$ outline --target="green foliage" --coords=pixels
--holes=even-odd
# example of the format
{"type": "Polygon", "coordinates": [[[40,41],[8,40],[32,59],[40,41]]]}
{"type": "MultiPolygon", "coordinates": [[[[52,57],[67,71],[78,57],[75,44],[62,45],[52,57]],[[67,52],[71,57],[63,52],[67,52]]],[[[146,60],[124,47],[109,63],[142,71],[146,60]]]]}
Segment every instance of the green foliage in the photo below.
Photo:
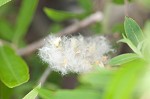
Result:
{"type": "Polygon", "coordinates": [[[22,39],[25,35],[26,34],[31,22],[32,22],[32,19],[36,9],[37,8],[38,0],[23,0],[20,11],[18,16],[17,21],[15,28],[15,30],[12,40],[14,43],[18,45],[18,44],[22,39]]]}
{"type": "Polygon", "coordinates": [[[0,68],[0,78],[2,82],[6,85],[11,88],[21,85],[23,83],[27,82],[29,78],[29,73],[28,68],[25,62],[8,46],[6,45],[0,45],[0,65],[1,63],[0,68]]]}
{"type": "Polygon", "coordinates": [[[148,64],[142,52],[143,46],[145,44],[144,39],[145,39],[142,33],[143,32],[133,32],[133,30],[140,31],[142,31],[141,30],[135,21],[129,18],[126,18],[125,23],[125,27],[126,31],[124,35],[123,34],[123,39],[119,41],[128,44],[128,46],[132,49],[134,53],[129,53],[120,55],[113,58],[109,61],[109,65],[114,66],[119,65],[119,67],[115,70],[107,70],[101,69],[100,71],[98,70],[90,73],[86,73],[79,76],[79,81],[81,84],[77,89],[71,90],[58,90],[53,91],[46,89],[40,88],[42,89],[38,89],[39,96],[44,99],[69,99],[71,98],[84,99],[82,98],[89,99],[133,99],[135,91],[136,86],[137,88],[138,83],[141,79],[141,77],[143,77],[145,71],[146,71],[148,64]],[[135,36],[138,40],[134,40],[135,36]],[[129,38],[132,36],[134,38],[129,38]],[[130,34],[133,33],[135,34],[130,34]]]}
{"type": "Polygon", "coordinates": [[[10,1],[12,0],[0,0],[0,7],[10,1]]]}
{"type": "Polygon", "coordinates": [[[79,5],[84,9],[84,12],[82,13],[74,13],[65,11],[61,11],[49,8],[44,8],[44,11],[49,18],[57,22],[61,22],[66,20],[75,18],[80,19],[87,16],[87,15],[91,13],[93,9],[92,10],[93,6],[92,1],[90,0],[86,0],[86,3],[85,0],[78,0],[79,5]]]}
{"type": "Polygon", "coordinates": [[[126,35],[125,36],[136,46],[142,41],[144,40],[144,35],[142,31],[139,26],[133,19],[126,17],[125,20],[124,24],[125,32],[126,35]]]}
{"type": "Polygon", "coordinates": [[[83,15],[84,14],[73,13],[64,11],[60,11],[49,8],[44,8],[44,11],[49,18],[57,22],[61,22],[67,19],[78,18],[82,17],[83,15]]]}
{"type": "Polygon", "coordinates": [[[119,69],[108,85],[107,88],[106,92],[104,96],[104,99],[132,99],[132,95],[135,87],[140,78],[143,74],[143,72],[144,72],[147,65],[148,64],[144,61],[140,59],[136,59],[136,60],[129,62],[121,66],[124,68],[119,69]]]}
{"type": "MultiPolygon", "coordinates": [[[[125,30],[125,34],[126,36],[123,35],[124,39],[120,40],[120,42],[123,42],[129,45],[129,47],[136,53],[128,54],[130,53],[117,56],[110,60],[110,65],[120,65],[122,68],[119,69],[116,73],[114,77],[113,77],[111,82],[107,88],[106,92],[104,96],[104,99],[133,99],[134,96],[133,93],[135,91],[135,87],[136,89],[138,83],[141,78],[145,74],[144,72],[146,71],[149,61],[148,62],[147,59],[149,57],[145,57],[145,56],[143,53],[143,47],[144,45],[148,46],[147,43],[149,40],[147,41],[145,36],[144,35],[142,31],[138,25],[133,19],[129,18],[126,17],[124,24],[125,30]],[[123,86],[127,86],[128,87],[123,87],[123,86]]],[[[145,52],[149,52],[148,50],[144,50],[145,52]]]]}
{"type": "Polygon", "coordinates": [[[38,90],[41,86],[40,83],[39,85],[29,92],[23,99],[35,99],[36,98],[38,94],[38,90]]]}
{"type": "Polygon", "coordinates": [[[85,84],[83,85],[88,84],[88,86],[91,86],[92,88],[99,89],[104,89],[104,85],[106,87],[108,83],[112,77],[113,75],[113,71],[107,70],[103,70],[99,71],[95,71],[90,73],[86,73],[79,76],[79,79],[80,83],[85,84]]]}
{"type": "Polygon", "coordinates": [[[40,97],[42,97],[44,99],[100,99],[101,98],[101,94],[97,91],[89,90],[59,90],[55,92],[53,92],[49,90],[43,89],[39,89],[39,93],[40,97]]]}
{"type": "Polygon", "coordinates": [[[111,59],[109,63],[111,64],[109,65],[120,65],[131,61],[138,58],[144,58],[144,55],[142,53],[142,47],[144,39],[144,35],[142,31],[139,26],[133,19],[126,17],[125,19],[124,26],[125,30],[125,34],[123,34],[123,39],[119,40],[119,42],[121,42],[125,43],[132,49],[135,54],[127,54],[121,55],[111,59]]]}
{"type": "MultiPolygon", "coordinates": [[[[150,73],[148,72],[146,71],[150,59],[150,50],[149,52],[150,46],[150,27],[149,29],[150,23],[147,24],[144,30],[145,36],[137,23],[133,19],[126,17],[124,24],[125,33],[123,35],[123,39],[119,40],[119,42],[126,43],[133,51],[133,53],[128,53],[116,56],[109,61],[110,69],[100,69],[96,71],[79,75],[78,78],[79,83],[76,84],[80,85],[76,87],[76,89],[69,90],[59,89],[60,81],[63,77],[58,74],[52,73],[48,80],[50,82],[43,85],[49,89],[40,88],[40,85],[39,85],[28,93],[23,99],[35,99],[39,95],[43,99],[132,99],[137,92],[136,88],[138,88],[139,92],[143,94],[144,93],[149,91],[149,85],[150,81],[149,78],[150,73]]],[[[21,93],[18,97],[22,97],[24,93],[32,87],[33,87],[39,77],[42,73],[43,67],[39,67],[42,62],[35,58],[29,59],[33,56],[26,57],[28,62],[30,66],[36,66],[31,68],[31,76],[32,74],[31,81],[25,86],[20,86],[16,92],[12,88],[20,85],[28,81],[29,77],[29,71],[27,65],[21,57],[17,55],[15,51],[9,45],[1,44],[1,39],[0,41],[0,98],[4,99],[8,99],[13,97],[10,97],[12,92],[16,94],[21,93]]],[[[19,46],[27,32],[30,25],[38,4],[38,0],[22,0],[21,5],[18,16],[10,16],[13,17],[17,17],[17,21],[14,28],[10,22],[15,23],[11,19],[6,21],[7,16],[0,19],[0,38],[5,40],[12,41],[12,45],[15,44],[19,46]]],[[[44,11],[48,17],[52,19],[54,23],[51,27],[51,32],[57,32],[63,28],[61,22],[70,19],[80,19],[85,17],[93,12],[93,5],[92,0],[77,0],[79,6],[85,11],[82,13],[76,13],[64,11],[55,10],[50,8],[44,8],[44,11]]],[[[93,24],[93,27],[89,29],[95,32],[101,32],[101,23],[96,23],[98,24],[93,24]]],[[[114,28],[118,30],[122,33],[123,31],[123,24],[118,24],[114,28]]],[[[142,4],[148,7],[149,1],[147,0],[138,0],[142,4]]],[[[124,4],[124,0],[112,0],[113,3],[120,4],[124,4]]],[[[3,5],[12,0],[0,0],[0,7],[3,5]]],[[[17,97],[16,95],[12,98],[17,97]]],[[[11,9],[11,7],[8,8],[11,9]]]]}
{"type": "Polygon", "coordinates": [[[113,66],[114,65],[120,65],[126,63],[127,63],[134,60],[139,58],[140,57],[136,54],[132,53],[126,53],[128,54],[123,54],[115,57],[109,61],[109,64],[113,66]]]}
{"type": "MultiPolygon", "coordinates": [[[[61,22],[62,22],[66,20],[73,19],[81,19],[92,13],[93,9],[93,4],[91,0],[86,0],[86,3],[85,0],[79,0],[77,1],[80,7],[84,9],[85,10],[81,13],[77,13],[73,12],[65,11],[56,10],[51,8],[44,8],[44,11],[47,16],[51,19],[57,23],[55,24],[53,24],[50,29],[50,33],[54,33],[60,31],[61,29],[60,21],[61,22]],[[59,26],[58,24],[59,22],[59,26]]],[[[101,26],[97,24],[97,26],[96,24],[93,30],[95,29],[95,31],[99,33],[101,31],[101,27],[98,26],[101,26]]]]}
{"type": "MultiPolygon", "coordinates": [[[[136,89],[134,90],[139,90],[137,92],[138,96],[142,97],[141,96],[143,97],[145,94],[145,98],[146,96],[149,97],[150,93],[149,95],[150,89],[150,74],[149,70],[150,72],[150,67],[149,67],[148,67],[146,73],[145,71],[144,75],[140,80],[138,84],[136,89]],[[143,94],[144,94],[144,95],[143,96],[143,94]]],[[[149,65],[148,66],[150,66],[150,63],[149,65]]]]}

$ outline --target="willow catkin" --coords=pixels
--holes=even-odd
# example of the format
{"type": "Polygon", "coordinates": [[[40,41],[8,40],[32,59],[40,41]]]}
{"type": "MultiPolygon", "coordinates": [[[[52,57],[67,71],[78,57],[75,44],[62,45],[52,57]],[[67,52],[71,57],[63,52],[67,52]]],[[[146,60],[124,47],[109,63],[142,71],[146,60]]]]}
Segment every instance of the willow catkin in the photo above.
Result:
{"type": "Polygon", "coordinates": [[[100,67],[104,67],[103,66],[101,61],[103,56],[107,53],[112,50],[108,42],[105,37],[101,36],[88,37],[84,37],[80,35],[81,36],[76,36],[70,37],[70,38],[65,36],[61,37],[49,36],[48,39],[45,40],[45,45],[41,48],[39,50],[39,55],[44,62],[48,63],[52,70],[60,72],[63,76],[64,75],[70,72],[75,73],[81,73],[90,71],[94,69],[94,65],[96,65],[100,67]]]}

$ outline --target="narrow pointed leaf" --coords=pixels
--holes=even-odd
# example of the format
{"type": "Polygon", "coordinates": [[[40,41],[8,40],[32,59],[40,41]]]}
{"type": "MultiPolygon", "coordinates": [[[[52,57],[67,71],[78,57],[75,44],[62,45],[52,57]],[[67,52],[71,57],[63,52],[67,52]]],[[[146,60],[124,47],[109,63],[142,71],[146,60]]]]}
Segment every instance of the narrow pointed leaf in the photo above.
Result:
{"type": "Polygon", "coordinates": [[[129,54],[124,54],[117,56],[113,58],[109,61],[109,64],[113,66],[114,65],[121,65],[134,60],[140,57],[136,54],[132,53],[127,53],[129,54]]]}
{"type": "Polygon", "coordinates": [[[0,45],[0,78],[3,83],[7,86],[11,88],[15,87],[24,83],[28,81],[29,77],[29,73],[28,68],[26,64],[21,58],[21,57],[18,56],[9,46],[5,45],[0,45]]]}
{"type": "Polygon", "coordinates": [[[64,11],[61,11],[49,8],[44,8],[44,11],[49,18],[57,22],[59,22],[63,21],[67,19],[75,18],[79,18],[83,16],[84,14],[73,13],[64,11]]]}
{"type": "Polygon", "coordinates": [[[142,31],[139,26],[133,19],[126,17],[125,19],[124,26],[126,35],[129,40],[136,46],[142,41],[144,40],[144,36],[142,31]]]}
{"type": "Polygon", "coordinates": [[[36,99],[37,95],[38,95],[38,87],[39,89],[41,87],[40,83],[39,85],[29,92],[23,99],[36,99]]]}
{"type": "Polygon", "coordinates": [[[21,39],[22,41],[22,39],[25,35],[26,34],[31,22],[32,22],[32,19],[36,10],[38,3],[39,0],[23,0],[22,3],[21,8],[19,12],[19,14],[17,20],[16,26],[15,28],[15,32],[13,36],[13,40],[12,41],[17,44],[18,44],[21,39]]]}

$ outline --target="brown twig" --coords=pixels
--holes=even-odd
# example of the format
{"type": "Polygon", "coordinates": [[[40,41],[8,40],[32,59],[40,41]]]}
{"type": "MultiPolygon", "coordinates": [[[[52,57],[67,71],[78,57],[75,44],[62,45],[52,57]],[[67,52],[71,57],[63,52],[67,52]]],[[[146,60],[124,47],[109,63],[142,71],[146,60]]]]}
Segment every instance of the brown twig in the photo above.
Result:
{"type": "Polygon", "coordinates": [[[3,43],[3,42],[0,38],[0,47],[3,43]]]}
{"type": "Polygon", "coordinates": [[[10,44],[11,46],[11,43],[2,39],[0,39],[0,45],[6,44],[10,44]]]}
{"type": "MultiPolygon", "coordinates": [[[[61,36],[71,34],[77,32],[79,30],[89,26],[90,25],[94,23],[102,21],[103,17],[103,15],[101,12],[97,12],[93,14],[81,21],[73,24],[70,26],[69,26],[63,30],[57,33],[56,32],[57,36],[61,36]]],[[[45,38],[42,38],[42,39],[31,44],[24,48],[18,50],[17,53],[22,56],[31,54],[32,53],[38,49],[39,48],[43,46],[43,42],[45,38]]]]}

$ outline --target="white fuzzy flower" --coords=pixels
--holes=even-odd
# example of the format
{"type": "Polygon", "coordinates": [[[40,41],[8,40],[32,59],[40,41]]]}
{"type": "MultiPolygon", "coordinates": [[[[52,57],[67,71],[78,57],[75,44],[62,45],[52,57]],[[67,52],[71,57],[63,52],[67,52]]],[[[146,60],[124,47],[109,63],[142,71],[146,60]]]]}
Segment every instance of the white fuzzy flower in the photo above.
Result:
{"type": "Polygon", "coordinates": [[[109,53],[107,52],[111,51],[110,46],[107,41],[105,37],[101,36],[89,37],[84,37],[80,35],[81,36],[70,37],[72,38],[66,37],[61,37],[49,36],[48,39],[46,39],[45,45],[41,48],[39,50],[39,55],[42,59],[44,61],[49,64],[51,68],[55,71],[61,72],[63,75],[69,73],[69,72],[78,73],[86,72],[94,69],[94,64],[102,67],[102,61],[104,57],[104,54],[109,53]]]}

